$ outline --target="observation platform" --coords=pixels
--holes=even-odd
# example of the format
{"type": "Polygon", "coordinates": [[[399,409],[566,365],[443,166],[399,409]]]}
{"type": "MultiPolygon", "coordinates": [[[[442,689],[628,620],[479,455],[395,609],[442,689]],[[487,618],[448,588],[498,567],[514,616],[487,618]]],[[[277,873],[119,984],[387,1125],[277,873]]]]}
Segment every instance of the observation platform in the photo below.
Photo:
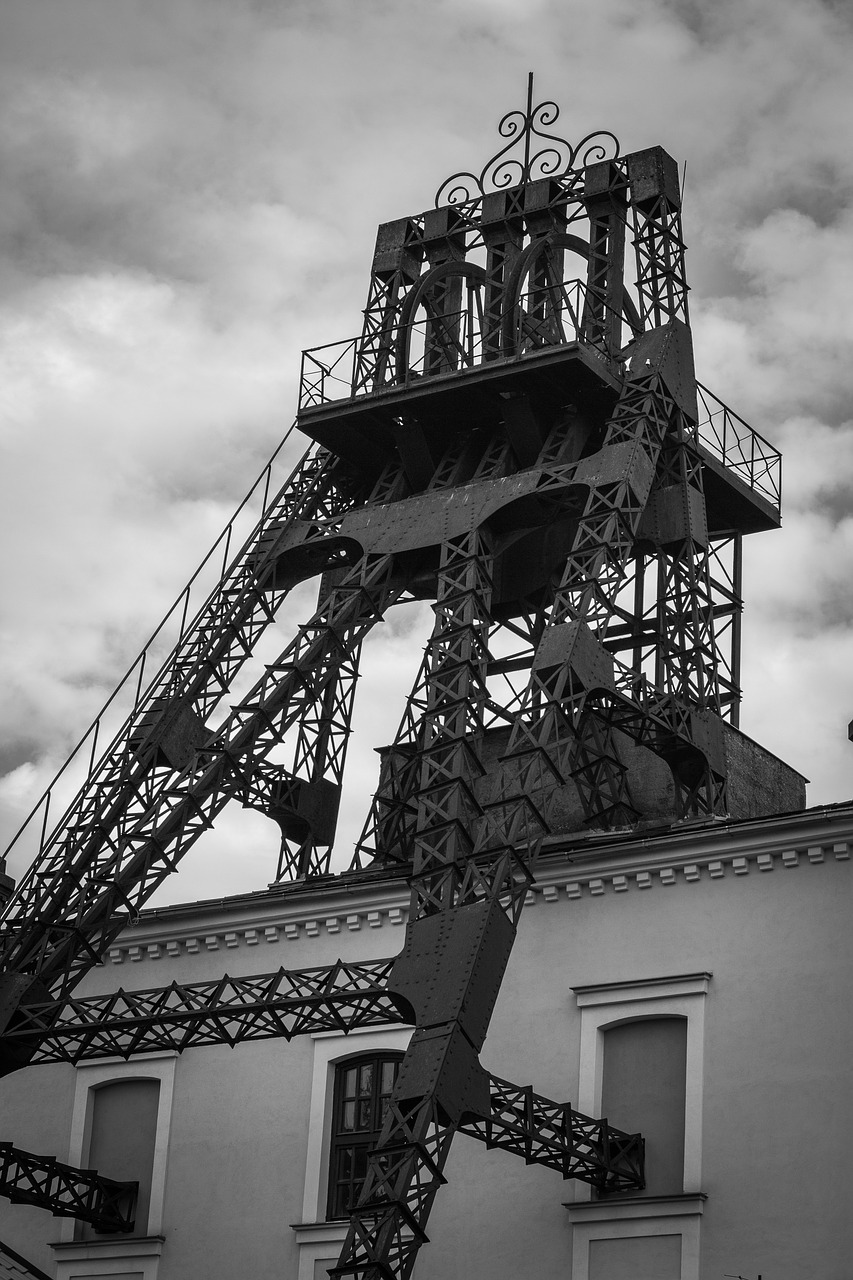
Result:
{"type": "MultiPolygon", "coordinates": [[[[375,477],[411,431],[420,429],[436,461],[461,429],[494,428],[507,399],[525,395],[545,430],[569,403],[597,425],[603,424],[624,385],[620,372],[599,350],[581,341],[541,346],[520,355],[482,359],[458,367],[426,373],[415,368],[398,377],[390,354],[385,380],[359,387],[358,361],[362,338],[354,338],[303,352],[297,425],[303,433],[368,474],[375,477]]],[[[699,413],[695,442],[705,465],[704,481],[709,531],[714,537],[767,530],[780,526],[781,454],[703,386],[697,383],[699,413]]]]}

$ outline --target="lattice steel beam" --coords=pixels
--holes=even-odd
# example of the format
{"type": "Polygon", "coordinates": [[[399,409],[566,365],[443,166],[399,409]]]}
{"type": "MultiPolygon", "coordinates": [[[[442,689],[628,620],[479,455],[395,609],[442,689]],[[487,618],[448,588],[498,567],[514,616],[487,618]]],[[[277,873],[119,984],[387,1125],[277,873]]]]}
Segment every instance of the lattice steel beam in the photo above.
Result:
{"type": "MultiPolygon", "coordinates": [[[[336,519],[355,501],[352,482],[341,460],[316,447],[309,450],[278,495],[265,506],[263,517],[195,618],[182,624],[180,641],[146,691],[138,695],[132,714],[96,764],[96,736],[88,778],[51,834],[42,832],[37,862],[65,856],[80,833],[100,819],[108,806],[122,800],[132,804],[156,761],[162,786],[164,765],[172,775],[179,773],[191,750],[204,736],[204,721],[224,695],[292,586],[313,570],[309,532],[319,527],[334,529],[336,519]],[[290,560],[289,572],[280,572],[282,560],[290,560]]],[[[28,874],[20,882],[9,917],[31,908],[28,874]]]]}
{"type": "Polygon", "coordinates": [[[127,1059],[136,1054],[167,1050],[180,1052],[190,1047],[213,1044],[235,1045],[244,1041],[280,1037],[284,1039],[320,1031],[348,1032],[358,1027],[408,1022],[387,985],[394,958],[360,963],[342,963],[302,970],[280,970],[267,974],[190,983],[174,982],[167,987],[133,991],[118,990],[110,994],[23,1006],[13,1028],[5,1034],[9,1044],[30,1055],[33,1063],[63,1061],[75,1063],[94,1058],[117,1056],[127,1059]]]}
{"type": "Polygon", "coordinates": [[[254,763],[262,760],[335,681],[341,653],[353,653],[387,607],[405,592],[392,555],[366,556],[335,589],[331,604],[320,610],[229,716],[213,742],[195,751],[178,784],[169,776],[152,798],[131,784],[137,804],[124,797],[65,848],[37,861],[8,905],[4,921],[3,959],[10,972],[34,970],[57,998],[69,992],[124,925],[124,910],[139,908],[235,793],[251,792],[254,763]]]}
{"type": "MultiPolygon", "coordinates": [[[[484,807],[476,801],[473,787],[480,765],[476,746],[482,735],[489,653],[490,553],[473,534],[443,546],[435,628],[424,669],[424,691],[412,700],[422,705],[421,769],[414,826],[413,919],[407,930],[408,944],[424,965],[431,950],[443,967],[448,956],[430,921],[454,934],[477,918],[463,913],[502,905],[506,934],[496,966],[497,984],[508,955],[526,884],[515,876],[507,857],[528,861],[550,824],[535,799],[565,779],[565,726],[578,729],[565,705],[577,664],[561,657],[563,636],[585,617],[605,627],[614,590],[607,573],[618,583],[633,542],[672,412],[656,368],[630,385],[612,418],[585,512],[577,526],[573,548],[540,649],[557,636],[554,665],[540,664],[533,703],[529,698],[516,715],[509,750],[514,786],[503,778],[498,799],[484,807]],[[550,715],[533,717],[530,707],[540,708],[543,695],[550,715]],[[545,671],[560,670],[556,688],[545,671]],[[545,725],[544,735],[534,739],[534,727],[545,725]]],[[[453,976],[442,971],[435,984],[447,997],[444,1013],[437,1007],[425,1027],[421,1016],[405,1058],[376,1151],[370,1157],[363,1195],[354,1211],[336,1275],[368,1275],[380,1257],[390,1274],[406,1276],[413,1265],[454,1132],[468,1106],[467,1091],[481,1095],[483,1084],[463,1085],[461,1080],[477,1080],[476,1055],[488,1023],[489,1007],[474,1029],[451,1000],[453,976]],[[422,1098],[413,1081],[422,1081],[422,1098]]],[[[478,972],[484,941],[468,927],[457,959],[464,972],[478,972]]],[[[599,749],[595,776],[582,754],[579,768],[594,786],[612,785],[599,749]]]]}
{"type": "Polygon", "coordinates": [[[531,1086],[518,1086],[489,1074],[489,1113],[482,1117],[463,1119],[458,1131],[484,1142],[487,1147],[504,1149],[524,1158],[526,1163],[539,1163],[556,1170],[564,1179],[573,1178],[588,1183],[603,1193],[640,1190],[644,1187],[644,1144],[640,1134],[628,1134],[609,1125],[606,1120],[591,1119],[578,1112],[567,1103],[556,1103],[534,1092],[531,1086]]]}
{"type": "Polygon", "coordinates": [[[385,1142],[370,1157],[365,1182],[336,1266],[328,1270],[331,1277],[381,1277],[393,1280],[410,1276],[420,1247],[426,1240],[425,1226],[437,1192],[446,1181],[443,1172],[458,1122],[448,1118],[431,1092],[420,1100],[403,1104],[391,1100],[382,1133],[393,1134],[394,1140],[385,1142]]]}
{"type": "Polygon", "coordinates": [[[138,1186],[137,1182],[120,1182],[103,1177],[93,1170],[80,1170],[60,1162],[53,1157],[37,1155],[15,1147],[10,1143],[0,1142],[0,1194],[14,1203],[25,1203],[49,1210],[53,1215],[71,1217],[90,1224],[101,1233],[129,1233],[134,1227],[133,1213],[138,1186]]]}
{"type": "Polygon", "coordinates": [[[657,327],[673,319],[689,322],[683,235],[681,225],[681,199],[676,162],[659,147],[628,156],[627,164],[632,196],[631,207],[633,222],[641,327],[657,327]]]}

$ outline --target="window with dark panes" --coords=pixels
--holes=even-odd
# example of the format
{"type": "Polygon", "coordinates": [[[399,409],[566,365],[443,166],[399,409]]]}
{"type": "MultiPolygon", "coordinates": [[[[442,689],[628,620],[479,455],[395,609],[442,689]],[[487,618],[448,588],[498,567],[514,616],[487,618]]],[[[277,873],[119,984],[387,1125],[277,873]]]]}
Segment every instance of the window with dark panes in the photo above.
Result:
{"type": "Polygon", "coordinates": [[[359,1056],[337,1063],[335,1075],[330,1160],[329,1194],[327,1215],[330,1219],[348,1216],[358,1197],[366,1174],[368,1153],[378,1140],[403,1054],[386,1052],[359,1056]]]}

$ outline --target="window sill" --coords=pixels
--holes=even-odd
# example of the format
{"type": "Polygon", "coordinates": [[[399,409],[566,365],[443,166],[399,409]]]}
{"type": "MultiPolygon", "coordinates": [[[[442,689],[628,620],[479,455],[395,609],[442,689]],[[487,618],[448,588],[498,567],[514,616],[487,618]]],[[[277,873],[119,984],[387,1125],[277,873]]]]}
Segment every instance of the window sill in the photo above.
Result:
{"type": "Polygon", "coordinates": [[[341,1218],[309,1223],[298,1223],[290,1224],[300,1242],[330,1238],[332,1234],[345,1235],[349,1224],[349,1218],[341,1218]]]}
{"type": "Polygon", "coordinates": [[[296,1235],[299,1254],[297,1280],[314,1280],[316,1272],[315,1263],[324,1263],[331,1266],[337,1262],[342,1244],[345,1240],[349,1223],[347,1218],[320,1222],[291,1224],[291,1228],[296,1235]]]}
{"type": "Polygon", "coordinates": [[[602,1222],[702,1214],[707,1197],[705,1193],[662,1196],[611,1198],[595,1201],[566,1203],[572,1223],[602,1222]]]}
{"type": "Polygon", "coordinates": [[[593,1250],[633,1249],[639,1270],[643,1261],[647,1264],[644,1273],[689,1280],[699,1280],[699,1232],[706,1194],[702,1193],[669,1196],[630,1197],[567,1204],[572,1226],[572,1261],[571,1280],[593,1280],[593,1250]],[[665,1242],[673,1244],[679,1256],[678,1262],[671,1256],[663,1271],[654,1251],[665,1242]]]}
{"type": "Polygon", "coordinates": [[[142,1237],[106,1237],[102,1240],[86,1240],[54,1243],[50,1245],[56,1258],[58,1280],[95,1280],[103,1275],[112,1277],[127,1274],[140,1277],[144,1280],[157,1280],[157,1273],[164,1242],[163,1235],[142,1237]]]}

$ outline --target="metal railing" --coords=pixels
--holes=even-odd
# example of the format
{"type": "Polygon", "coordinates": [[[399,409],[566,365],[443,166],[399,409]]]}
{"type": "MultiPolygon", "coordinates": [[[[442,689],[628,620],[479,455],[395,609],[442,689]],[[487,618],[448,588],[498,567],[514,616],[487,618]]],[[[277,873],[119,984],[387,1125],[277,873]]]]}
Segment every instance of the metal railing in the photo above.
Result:
{"type": "MultiPolygon", "coordinates": [[[[300,412],[338,401],[379,394],[388,389],[410,386],[424,378],[460,372],[487,362],[524,359],[545,349],[580,341],[592,353],[604,359],[617,373],[623,368],[620,353],[608,353],[586,339],[589,290],[585,282],[575,278],[554,286],[541,286],[522,296],[514,314],[512,345],[501,346],[498,334],[484,337],[483,318],[473,294],[468,307],[447,314],[435,313],[367,338],[363,335],[303,351],[299,400],[300,412]]],[[[697,441],[778,511],[781,500],[781,453],[701,384],[697,383],[699,410],[697,441]]]]}
{"type": "Polygon", "coordinates": [[[781,453],[700,383],[697,382],[699,413],[697,441],[747,484],[749,488],[767,500],[778,512],[781,502],[781,453]]]}
{"type": "Polygon", "coordinates": [[[433,312],[408,324],[394,326],[377,335],[361,335],[303,351],[300,383],[299,412],[326,404],[411,385],[423,378],[453,373],[500,360],[518,359],[581,340],[595,354],[621,368],[619,353],[612,355],[585,339],[590,292],[585,282],[575,278],[556,285],[540,286],[521,296],[513,316],[512,342],[504,345],[497,328],[486,335],[478,298],[474,294],[467,307],[448,313],[433,312]]]}
{"type": "Polygon", "coordinates": [[[300,380],[299,411],[339,400],[351,398],[353,394],[355,360],[360,341],[358,336],[349,339],[303,351],[300,380]]]}

